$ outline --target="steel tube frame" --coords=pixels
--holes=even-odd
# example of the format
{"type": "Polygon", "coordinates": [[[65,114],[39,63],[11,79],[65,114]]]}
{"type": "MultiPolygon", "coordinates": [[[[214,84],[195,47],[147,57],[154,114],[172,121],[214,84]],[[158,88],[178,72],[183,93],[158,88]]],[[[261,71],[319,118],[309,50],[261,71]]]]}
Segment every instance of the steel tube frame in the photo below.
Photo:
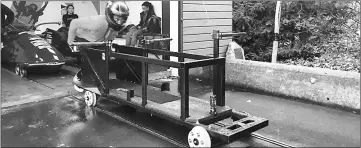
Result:
{"type": "MultiPolygon", "coordinates": [[[[111,47],[116,47],[118,46],[113,46],[111,42],[104,43],[100,44],[99,42],[94,43],[90,42],[85,43],[74,43],[74,45],[81,46],[86,46],[103,45],[105,44],[107,48],[103,50],[88,48],[88,50],[100,51],[101,53],[105,55],[105,64],[104,69],[107,74],[104,78],[97,78],[99,79],[103,79],[105,89],[104,90],[104,95],[109,95],[109,62],[111,57],[119,58],[132,61],[137,61],[142,63],[142,106],[144,107],[147,103],[147,96],[148,74],[148,63],[153,64],[179,68],[180,76],[180,84],[181,106],[181,114],[180,118],[183,122],[184,120],[189,117],[189,69],[197,67],[206,66],[210,66],[215,65],[218,69],[217,74],[213,76],[216,77],[216,85],[214,85],[214,92],[220,96],[224,95],[224,91],[225,65],[225,58],[221,57],[222,58],[216,57],[212,58],[212,57],[173,52],[151,49],[142,49],[144,52],[142,56],[133,55],[121,53],[118,53],[111,51],[111,47]],[[165,60],[153,59],[148,58],[143,56],[147,56],[148,53],[156,53],[164,55],[169,55],[179,57],[183,60],[184,58],[197,59],[194,61],[189,61],[185,62],[183,61],[177,62],[165,60]]],[[[224,106],[224,97],[221,103],[217,102],[219,106],[224,106]]],[[[219,48],[219,44],[215,44],[218,50],[219,48]]],[[[96,69],[92,69],[96,72],[97,74],[96,69]]],[[[219,100],[217,97],[217,101],[219,100]]]]}
{"type": "Polygon", "coordinates": [[[144,40],[145,44],[150,44],[156,42],[166,41],[170,41],[173,39],[169,38],[164,38],[160,39],[154,39],[148,40],[146,39],[144,40]]]}
{"type": "Polygon", "coordinates": [[[220,33],[219,37],[221,38],[226,37],[231,37],[235,36],[246,35],[246,32],[239,32],[237,33],[220,33]]]}
{"type": "MultiPolygon", "coordinates": [[[[171,56],[187,58],[192,59],[198,60],[203,59],[207,59],[211,58],[209,56],[197,55],[185,53],[174,52],[162,50],[152,49],[148,48],[146,49],[148,53],[157,54],[159,54],[167,56],[171,56]]],[[[123,46],[121,45],[113,44],[113,47],[116,48],[120,48],[123,46]]],[[[140,48],[140,49],[144,50],[144,48],[140,48]]],[[[140,47],[133,47],[135,48],[139,48],[140,47]]]]}
{"type": "MultiPolygon", "coordinates": [[[[216,97],[216,105],[219,106],[225,106],[225,64],[217,64],[213,66],[213,95],[217,96],[216,97]]],[[[215,59],[219,57],[219,40],[223,38],[224,37],[231,37],[235,36],[246,35],[246,32],[230,33],[220,33],[220,31],[218,30],[213,30],[212,36],[213,40],[213,58],[215,58],[215,59]]]]}
{"type": "Polygon", "coordinates": [[[106,42],[76,42],[70,45],[71,46],[96,46],[105,45],[108,43],[106,42]]]}

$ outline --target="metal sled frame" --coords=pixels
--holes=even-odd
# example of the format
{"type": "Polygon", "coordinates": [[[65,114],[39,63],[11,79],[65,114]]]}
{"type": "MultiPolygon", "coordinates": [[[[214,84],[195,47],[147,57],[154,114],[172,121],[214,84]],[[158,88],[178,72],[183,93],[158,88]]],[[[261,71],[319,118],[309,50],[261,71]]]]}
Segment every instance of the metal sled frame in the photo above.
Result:
{"type": "MultiPolygon", "coordinates": [[[[239,35],[244,33],[231,33],[223,34],[216,30],[212,34],[214,41],[214,57],[175,52],[153,49],[143,49],[143,56],[134,55],[112,52],[110,48],[123,48],[119,45],[114,45],[110,42],[83,42],[73,43],[77,46],[89,46],[106,45],[105,50],[89,48],[85,50],[99,51],[102,55],[105,64],[101,70],[106,74],[102,77],[100,71],[95,68],[90,59],[86,54],[81,53],[89,63],[91,68],[95,74],[100,83],[98,87],[98,94],[105,99],[126,104],[145,111],[152,114],[166,119],[172,122],[191,128],[198,126],[202,126],[207,130],[211,137],[224,143],[228,143],[237,139],[242,134],[248,134],[268,126],[268,120],[263,118],[251,116],[245,113],[238,112],[225,105],[225,63],[226,61],[224,57],[219,57],[219,41],[222,37],[239,35]],[[169,92],[163,92],[175,96],[180,96],[180,113],[175,113],[170,109],[162,109],[160,104],[149,101],[147,97],[148,85],[148,64],[153,64],[178,68],[180,75],[180,94],[172,94],[169,92]],[[133,61],[137,61],[142,63],[142,92],[141,98],[134,97],[134,90],[130,90],[122,88],[116,90],[124,92],[121,95],[110,92],[109,69],[109,63],[110,57],[133,61]],[[203,100],[195,98],[189,96],[189,69],[204,66],[213,66],[213,95],[216,99],[216,109],[217,115],[210,115],[208,107],[202,108],[210,105],[203,100]],[[148,53],[156,54],[166,56],[171,56],[178,57],[180,62],[171,61],[147,58],[148,53]],[[202,113],[197,112],[190,115],[190,100],[194,102],[199,110],[203,110],[202,113]],[[230,118],[234,122],[229,124],[222,121],[230,118]],[[190,59],[195,59],[192,61],[184,61],[185,58],[190,59]],[[210,128],[210,126],[216,126],[219,128],[210,128]],[[118,99],[110,99],[114,97],[118,99]]],[[[146,44],[159,41],[168,41],[172,39],[168,38],[162,38],[164,39],[144,40],[146,44]]]]}

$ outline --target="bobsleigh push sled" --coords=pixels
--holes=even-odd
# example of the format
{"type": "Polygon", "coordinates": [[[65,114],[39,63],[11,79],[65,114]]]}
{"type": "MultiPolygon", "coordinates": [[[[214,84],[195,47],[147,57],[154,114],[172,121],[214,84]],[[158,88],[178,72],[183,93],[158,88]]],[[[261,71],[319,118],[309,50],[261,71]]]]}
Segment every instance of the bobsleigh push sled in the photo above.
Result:
{"type": "Polygon", "coordinates": [[[46,23],[41,23],[27,30],[23,28],[28,28],[30,27],[16,26],[10,25],[6,28],[4,28],[6,33],[3,40],[4,46],[1,51],[1,56],[2,62],[7,63],[15,67],[15,73],[22,77],[26,77],[29,70],[44,71],[57,71],[65,64],[73,61],[70,59],[66,59],[61,52],[42,38],[42,34],[35,34],[35,29],[39,26],[47,24],[60,24],[60,22],[48,22],[46,23]],[[22,29],[17,29],[20,27],[22,29]]]}
{"type": "MultiPolygon", "coordinates": [[[[240,112],[226,106],[225,97],[225,58],[219,56],[219,39],[223,37],[239,35],[243,33],[229,33],[223,34],[216,30],[212,34],[214,41],[214,57],[158,50],[156,49],[148,49],[115,45],[110,42],[80,42],[74,43],[74,46],[88,46],[88,48],[81,48],[80,53],[82,57],[82,61],[81,65],[82,73],[81,80],[74,79],[73,82],[79,89],[84,90],[84,97],[85,101],[88,106],[96,106],[98,99],[104,99],[123,104],[136,108],[144,110],[153,115],[189,128],[190,132],[186,138],[190,147],[211,147],[213,142],[225,144],[231,143],[240,138],[241,135],[248,134],[268,126],[268,120],[264,118],[252,116],[246,113],[240,112]],[[210,98],[210,102],[189,96],[189,90],[188,73],[191,68],[201,67],[203,66],[213,66],[213,94],[210,98]],[[180,87],[179,94],[172,93],[164,89],[155,88],[148,85],[148,64],[154,64],[178,68],[180,72],[179,85],[180,87]],[[132,71],[136,74],[141,73],[141,83],[132,83],[121,78],[109,79],[109,67],[108,63],[111,56],[124,62],[132,61],[139,64],[141,70],[132,71]],[[169,56],[179,57],[179,62],[147,58],[148,53],[169,56]],[[163,103],[157,103],[156,98],[175,98],[174,101],[163,103]],[[195,59],[192,61],[184,61],[185,58],[190,59],[195,59]],[[117,51],[111,51],[112,45],[117,51]]],[[[169,38],[144,40],[145,44],[159,41],[172,40],[169,38]]]]}

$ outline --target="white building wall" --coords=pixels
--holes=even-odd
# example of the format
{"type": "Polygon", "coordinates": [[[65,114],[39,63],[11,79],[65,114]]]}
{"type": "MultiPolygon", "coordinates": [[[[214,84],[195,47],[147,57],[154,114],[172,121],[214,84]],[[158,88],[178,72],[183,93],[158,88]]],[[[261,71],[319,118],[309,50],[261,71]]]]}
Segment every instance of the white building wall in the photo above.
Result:
{"type": "MultiPolygon", "coordinates": [[[[178,44],[179,22],[179,17],[178,19],[179,14],[178,7],[178,1],[170,1],[170,38],[174,39],[170,42],[170,51],[174,52],[178,52],[179,45],[178,44]]],[[[176,68],[171,68],[172,76],[178,76],[178,69],[176,68]]],[[[178,61],[178,58],[176,57],[170,57],[170,60],[173,61],[178,61]]]]}

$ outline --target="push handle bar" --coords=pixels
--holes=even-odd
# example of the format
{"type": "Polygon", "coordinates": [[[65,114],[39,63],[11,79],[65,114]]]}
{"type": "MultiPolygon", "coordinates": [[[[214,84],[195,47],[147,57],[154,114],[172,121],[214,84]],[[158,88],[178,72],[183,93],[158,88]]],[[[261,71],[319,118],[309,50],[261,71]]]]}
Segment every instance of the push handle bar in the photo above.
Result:
{"type": "Polygon", "coordinates": [[[148,40],[144,40],[146,44],[148,44],[156,42],[169,41],[174,40],[171,38],[164,38],[160,39],[154,39],[148,40]]]}
{"type": "Polygon", "coordinates": [[[50,22],[40,23],[36,25],[32,28],[34,30],[38,27],[42,25],[51,24],[56,24],[60,25],[61,24],[60,20],[59,22],[50,22]]]}
{"type": "Polygon", "coordinates": [[[246,32],[239,32],[237,33],[220,33],[220,37],[226,37],[235,36],[246,35],[246,32]]]}
{"type": "Polygon", "coordinates": [[[106,42],[75,42],[69,46],[94,46],[105,45],[108,43],[106,42]]]}
{"type": "Polygon", "coordinates": [[[221,33],[217,30],[214,30],[213,33],[211,33],[213,39],[220,39],[224,37],[231,37],[235,36],[246,35],[246,32],[229,33],[221,33]]]}

